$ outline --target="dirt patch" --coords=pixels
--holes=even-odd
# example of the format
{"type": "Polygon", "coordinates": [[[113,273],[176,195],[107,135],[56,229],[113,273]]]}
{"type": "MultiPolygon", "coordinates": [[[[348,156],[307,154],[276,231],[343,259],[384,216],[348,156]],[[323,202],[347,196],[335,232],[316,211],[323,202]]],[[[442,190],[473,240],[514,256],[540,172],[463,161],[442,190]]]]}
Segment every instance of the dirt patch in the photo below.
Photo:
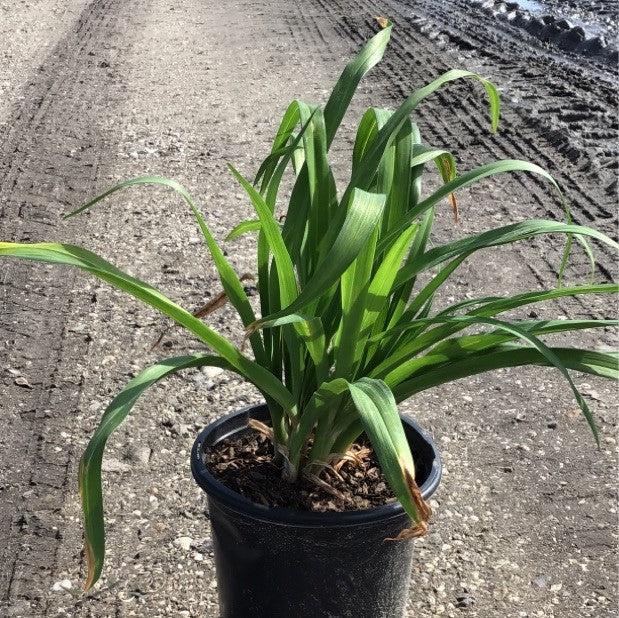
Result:
{"type": "Polygon", "coordinates": [[[614,38],[614,29],[617,21],[601,12],[597,6],[583,12],[572,6],[564,6],[559,2],[553,3],[539,0],[522,0],[518,2],[504,2],[500,0],[472,0],[472,4],[478,5],[489,14],[500,20],[506,21],[517,27],[521,28],[544,43],[556,46],[563,50],[596,57],[617,64],[617,48],[607,42],[605,35],[614,38]]]}
{"type": "Polygon", "coordinates": [[[395,500],[373,452],[366,443],[352,445],[351,451],[355,456],[356,461],[346,461],[338,468],[324,468],[320,474],[320,485],[302,476],[294,485],[282,479],[282,467],[275,456],[273,446],[267,437],[256,432],[248,432],[221,441],[204,452],[204,462],[217,479],[229,488],[258,504],[270,507],[281,507],[303,511],[322,512],[340,512],[371,508],[384,505],[395,500]]]}

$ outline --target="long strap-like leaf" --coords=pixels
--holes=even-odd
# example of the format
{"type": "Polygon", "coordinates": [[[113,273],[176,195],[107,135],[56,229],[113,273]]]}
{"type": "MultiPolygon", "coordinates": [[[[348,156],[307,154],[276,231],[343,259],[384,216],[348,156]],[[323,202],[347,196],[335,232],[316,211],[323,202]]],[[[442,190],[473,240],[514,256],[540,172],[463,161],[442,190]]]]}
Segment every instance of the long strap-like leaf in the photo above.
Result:
{"type": "Polygon", "coordinates": [[[92,274],[153,307],[186,328],[228,361],[236,369],[263,392],[274,399],[290,414],[296,414],[296,403],[290,392],[286,390],[282,383],[266,369],[242,355],[236,347],[197,318],[150,285],[125,273],[94,253],[73,245],[54,243],[39,243],[25,244],[0,242],[0,257],[5,256],[26,259],[35,261],[75,266],[92,274]]]}
{"type": "Polygon", "coordinates": [[[389,23],[369,40],[354,59],[348,63],[333,89],[324,110],[328,146],[330,146],[338,129],[360,81],[367,72],[377,64],[382,58],[387,45],[390,39],[393,24],[389,23]]]}
{"type": "Polygon", "coordinates": [[[185,369],[206,366],[215,366],[230,370],[235,370],[227,361],[220,357],[206,354],[194,354],[196,355],[170,358],[150,366],[130,381],[108,406],[80,461],[79,472],[79,483],[84,519],[86,557],[88,562],[88,571],[85,587],[87,591],[99,579],[105,558],[105,537],[103,499],[101,481],[101,467],[105,445],[110,435],[128,415],[142,393],[155,383],[169,375],[185,369]]]}
{"type": "MultiPolygon", "coordinates": [[[[474,79],[482,83],[489,97],[492,127],[494,131],[498,125],[500,110],[499,94],[493,84],[479,75],[469,71],[459,70],[450,70],[429,84],[412,93],[391,116],[379,132],[376,138],[358,166],[341,201],[346,203],[346,199],[352,189],[356,187],[361,188],[367,188],[367,183],[371,182],[377,170],[385,150],[394,138],[401,126],[419,104],[427,97],[444,85],[452,81],[464,78],[474,79]]],[[[403,230],[394,228],[394,232],[398,237],[403,230]]],[[[453,192],[448,190],[448,194],[453,192]]]]}
{"type": "Polygon", "coordinates": [[[521,327],[517,324],[503,321],[488,317],[474,316],[441,316],[422,320],[418,322],[473,325],[485,324],[493,326],[497,329],[513,335],[533,345],[547,361],[562,373],[569,385],[590,427],[596,441],[599,445],[599,437],[597,428],[589,407],[576,386],[561,359],[543,342],[529,330],[521,327]]]}
{"type": "MultiPolygon", "coordinates": [[[[432,369],[392,386],[397,402],[403,401],[421,391],[466,377],[504,368],[530,365],[551,366],[552,364],[545,355],[535,348],[512,344],[504,344],[493,350],[486,350],[479,354],[473,354],[452,362],[446,362],[445,355],[440,355],[432,369]]],[[[613,380],[619,380],[619,355],[615,353],[605,353],[582,349],[553,347],[551,352],[569,369],[613,380]]]]}
{"type": "Polygon", "coordinates": [[[259,320],[259,324],[299,311],[321,296],[335,284],[357,256],[378,224],[381,216],[385,201],[385,196],[359,190],[354,192],[346,220],[330,250],[318,266],[314,275],[305,285],[294,302],[290,303],[281,310],[259,320]]]}
{"type": "MultiPolygon", "coordinates": [[[[81,207],[69,213],[66,217],[72,217],[89,209],[107,197],[117,192],[133,186],[142,185],[158,185],[170,188],[176,192],[190,208],[200,228],[219,274],[222,285],[230,302],[237,311],[245,326],[251,324],[256,318],[243,286],[238,276],[220,249],[205,220],[186,188],[176,181],[168,178],[157,176],[143,176],[118,183],[92,199],[81,207]]],[[[266,357],[263,344],[259,336],[253,336],[250,340],[255,357],[260,361],[264,362],[266,357]]]]}
{"type": "Polygon", "coordinates": [[[552,234],[574,234],[591,237],[619,250],[619,245],[609,237],[595,229],[583,226],[568,224],[550,220],[527,220],[467,237],[429,250],[415,262],[408,264],[400,270],[396,283],[403,284],[411,278],[445,261],[457,256],[465,254],[467,256],[473,252],[482,249],[511,243],[541,235],[552,234]]]}
{"type": "Polygon", "coordinates": [[[363,425],[381,465],[381,468],[396,496],[414,523],[412,527],[402,533],[400,538],[410,538],[424,535],[427,529],[427,524],[431,511],[423,499],[415,481],[415,470],[412,457],[393,394],[385,382],[368,378],[363,378],[349,386],[352,398],[363,425]]]}
{"type": "MultiPolygon", "coordinates": [[[[419,331],[434,323],[429,320],[411,320],[403,322],[384,333],[380,333],[373,338],[377,341],[395,337],[409,330],[413,331],[411,338],[400,342],[394,347],[392,352],[378,363],[372,364],[374,375],[384,375],[393,369],[399,366],[407,359],[418,354],[436,344],[441,342],[466,327],[466,322],[460,322],[441,325],[429,331],[420,334],[419,331]]],[[[485,299],[474,299],[448,307],[436,316],[438,318],[453,315],[456,310],[463,308],[472,303],[479,306],[469,312],[469,315],[491,317],[520,307],[565,297],[602,293],[606,294],[619,292],[619,284],[594,284],[560,288],[523,293],[512,297],[500,298],[492,297],[485,299]]]]}

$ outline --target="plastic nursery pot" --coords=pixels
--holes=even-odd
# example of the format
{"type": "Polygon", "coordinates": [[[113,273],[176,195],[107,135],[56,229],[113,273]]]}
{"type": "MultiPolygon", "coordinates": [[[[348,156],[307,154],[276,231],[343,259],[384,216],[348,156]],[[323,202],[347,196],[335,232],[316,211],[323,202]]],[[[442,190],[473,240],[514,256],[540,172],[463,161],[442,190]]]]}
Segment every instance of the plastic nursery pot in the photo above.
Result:
{"type": "MultiPolygon", "coordinates": [[[[192,472],[199,486],[207,493],[215,556],[221,616],[227,618],[315,618],[323,617],[396,618],[402,615],[406,603],[413,551],[413,541],[386,541],[390,537],[394,537],[410,523],[399,502],[376,508],[338,513],[318,513],[266,507],[252,502],[221,484],[207,469],[203,460],[204,448],[234,434],[246,431],[249,417],[264,421],[269,419],[267,406],[261,405],[236,412],[209,425],[197,437],[191,453],[192,472]]],[[[440,457],[432,441],[417,424],[403,417],[406,434],[416,463],[417,482],[425,499],[429,498],[438,486],[442,471],[440,457]]]]}

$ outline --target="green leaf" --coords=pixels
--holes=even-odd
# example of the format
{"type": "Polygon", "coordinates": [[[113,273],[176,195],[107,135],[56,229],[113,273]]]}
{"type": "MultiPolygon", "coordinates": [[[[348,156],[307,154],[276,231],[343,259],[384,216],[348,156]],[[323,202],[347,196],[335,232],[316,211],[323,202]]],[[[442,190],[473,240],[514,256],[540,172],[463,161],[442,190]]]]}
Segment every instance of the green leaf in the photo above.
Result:
{"type": "MultiPolygon", "coordinates": [[[[81,207],[68,214],[65,218],[74,216],[87,210],[108,196],[118,191],[137,185],[159,185],[173,189],[185,202],[192,212],[200,228],[219,274],[220,280],[230,302],[238,312],[245,327],[255,321],[255,316],[240,279],[226,258],[216,242],[203,217],[186,188],[176,181],[164,177],[154,176],[142,176],[119,183],[94,198],[81,207]]],[[[252,336],[250,340],[254,354],[258,360],[264,361],[265,357],[264,347],[259,336],[252,336]]]]}
{"type": "Polygon", "coordinates": [[[288,325],[293,325],[296,331],[302,338],[315,365],[317,372],[317,376],[319,383],[327,377],[328,369],[328,357],[326,349],[326,345],[325,334],[321,319],[318,317],[300,314],[289,314],[283,317],[256,323],[251,328],[271,329],[288,325]]]}
{"type": "Polygon", "coordinates": [[[359,190],[354,192],[346,220],[330,250],[318,266],[314,275],[305,285],[296,300],[285,307],[281,310],[259,320],[257,325],[292,313],[296,313],[315,300],[336,283],[364,246],[380,219],[385,201],[385,196],[373,194],[359,190]]]}
{"type": "MultiPolygon", "coordinates": [[[[390,371],[384,374],[380,374],[388,384],[395,384],[408,379],[429,365],[433,365],[439,362],[451,362],[467,355],[478,354],[487,350],[491,352],[501,344],[518,339],[518,335],[499,330],[471,335],[448,338],[434,346],[427,355],[411,358],[394,366],[390,371]]],[[[619,325],[618,320],[535,320],[518,322],[518,327],[536,336],[541,336],[553,333],[586,329],[606,328],[619,325]]],[[[458,327],[466,329],[466,322],[458,327]]]]}
{"type": "Polygon", "coordinates": [[[110,435],[128,415],[143,392],[160,380],[169,375],[185,369],[206,366],[214,366],[229,370],[234,370],[233,366],[221,357],[203,354],[170,358],[150,366],[130,381],[108,406],[80,461],[79,472],[79,487],[82,500],[85,534],[85,551],[88,562],[88,573],[85,585],[86,590],[90,589],[99,578],[101,573],[105,555],[104,511],[101,478],[101,467],[105,445],[110,435]]]}
{"type": "MultiPolygon", "coordinates": [[[[430,388],[466,377],[504,368],[530,365],[553,366],[547,357],[535,348],[511,344],[505,344],[479,354],[472,354],[449,363],[445,354],[441,354],[433,361],[431,356],[421,358],[427,366],[434,367],[397,384],[392,386],[397,402],[403,401],[417,393],[430,388]]],[[[619,380],[619,353],[605,353],[582,349],[552,347],[552,352],[559,358],[566,368],[577,371],[613,380],[619,380]]]]}
{"type": "Polygon", "coordinates": [[[395,494],[414,524],[408,532],[409,537],[425,535],[430,514],[430,509],[425,503],[415,482],[415,472],[413,460],[397,409],[393,394],[383,381],[364,378],[349,386],[352,398],[363,425],[380,463],[383,472],[395,494]]]}
{"type": "Polygon", "coordinates": [[[391,233],[381,240],[380,250],[385,250],[406,227],[417,217],[421,215],[441,200],[459,189],[472,185],[487,177],[501,173],[520,171],[534,173],[547,179],[557,190],[560,196],[561,194],[559,187],[551,175],[542,168],[529,162],[518,160],[503,160],[486,164],[465,173],[442,185],[437,191],[408,211],[404,217],[398,223],[393,226],[391,233]]]}
{"type": "MultiPolygon", "coordinates": [[[[491,332],[446,339],[445,341],[433,347],[432,355],[443,352],[447,353],[450,358],[455,358],[459,355],[463,356],[469,352],[478,352],[515,339],[517,335],[505,332],[499,329],[491,332]]],[[[619,326],[619,320],[605,319],[565,319],[561,320],[527,320],[518,322],[518,327],[534,335],[539,336],[562,332],[590,329],[609,328],[619,326]]]]}
{"type": "Polygon", "coordinates": [[[244,356],[226,339],[211,329],[199,319],[172,301],[155,288],[123,272],[102,258],[91,252],[76,246],[54,243],[40,243],[24,244],[0,242],[0,255],[42,262],[62,264],[74,266],[92,274],[153,307],[190,331],[224,358],[241,374],[263,392],[278,402],[289,414],[296,415],[296,402],[278,379],[267,370],[244,356]]]}
{"type": "Polygon", "coordinates": [[[233,166],[229,165],[231,172],[247,193],[259,217],[262,228],[278,268],[279,286],[282,304],[287,305],[293,302],[297,296],[298,292],[293,263],[287,250],[278,224],[271,210],[259,193],[233,166]]]}
{"type": "Polygon", "coordinates": [[[400,285],[422,272],[456,256],[469,255],[473,252],[482,249],[512,243],[539,235],[554,234],[575,234],[592,237],[614,248],[619,249],[617,243],[604,234],[592,228],[547,220],[528,220],[473,235],[429,250],[415,262],[408,264],[400,270],[396,283],[400,285]]]}
{"type": "Polygon", "coordinates": [[[335,342],[335,369],[334,376],[339,377],[348,377],[354,373],[353,368],[357,355],[356,348],[367,301],[369,280],[372,275],[375,248],[378,238],[378,228],[376,228],[359,255],[341,277],[340,283],[341,303],[341,312],[340,329],[335,342]]]}
{"type": "MultiPolygon", "coordinates": [[[[494,131],[498,125],[500,107],[498,94],[494,86],[487,80],[472,72],[459,70],[450,70],[429,84],[411,94],[391,116],[378,133],[373,143],[364,156],[351,180],[350,184],[342,201],[346,202],[345,196],[354,188],[368,188],[379,166],[385,150],[398,132],[401,126],[421,101],[449,82],[464,78],[470,78],[481,82],[489,96],[492,126],[494,131]]],[[[394,235],[399,236],[403,230],[394,228],[394,235]]]]}
{"type": "Polygon", "coordinates": [[[396,277],[400,266],[407,253],[411,243],[418,232],[418,226],[412,224],[393,245],[380,263],[370,283],[358,337],[353,347],[355,351],[355,366],[361,361],[364,352],[371,353],[367,348],[367,340],[371,333],[378,333],[385,324],[380,316],[386,317],[388,313],[388,302],[393,290],[396,277]]]}
{"type": "Polygon", "coordinates": [[[412,333],[411,338],[404,341],[399,341],[395,349],[391,349],[389,354],[382,357],[379,363],[372,364],[372,375],[383,377],[392,371],[404,366],[405,362],[423,351],[445,340],[450,336],[467,326],[465,322],[444,324],[426,332],[420,332],[433,323],[440,323],[439,318],[451,315],[458,309],[471,304],[480,304],[468,314],[490,317],[520,307],[564,297],[598,293],[616,293],[619,289],[616,284],[598,284],[529,292],[505,298],[474,299],[449,307],[436,316],[437,321],[425,320],[402,321],[396,326],[391,328],[387,331],[371,337],[375,341],[384,341],[387,337],[392,338],[411,329],[412,333]]]}
{"type": "Polygon", "coordinates": [[[569,385],[591,429],[596,441],[599,446],[599,434],[592,415],[586,402],[578,390],[562,361],[552,350],[537,337],[530,332],[516,324],[503,321],[488,317],[474,316],[462,316],[452,317],[447,316],[431,318],[422,321],[428,323],[462,324],[471,325],[475,325],[484,324],[493,326],[498,329],[511,334],[530,343],[545,357],[549,364],[553,365],[562,373],[569,385]]]}
{"type": "Polygon", "coordinates": [[[382,58],[387,45],[390,39],[393,24],[389,23],[385,27],[370,39],[363,47],[359,53],[352,61],[348,63],[333,89],[324,110],[325,121],[328,145],[332,142],[360,81],[382,58]]]}
{"type": "Polygon", "coordinates": [[[229,241],[235,240],[248,233],[261,231],[261,224],[259,220],[245,220],[235,226],[228,234],[224,240],[229,241]]]}
{"type": "MultiPolygon", "coordinates": [[[[312,395],[300,415],[300,421],[291,432],[289,443],[289,459],[294,470],[298,469],[302,450],[315,426],[322,421],[325,430],[318,432],[321,436],[315,435],[314,448],[321,447],[325,440],[324,436],[328,436],[331,428],[331,422],[338,408],[338,403],[342,395],[348,391],[348,382],[340,377],[330,381],[324,381],[312,395]]],[[[330,449],[328,443],[323,450],[325,455],[329,455],[330,449]]]]}

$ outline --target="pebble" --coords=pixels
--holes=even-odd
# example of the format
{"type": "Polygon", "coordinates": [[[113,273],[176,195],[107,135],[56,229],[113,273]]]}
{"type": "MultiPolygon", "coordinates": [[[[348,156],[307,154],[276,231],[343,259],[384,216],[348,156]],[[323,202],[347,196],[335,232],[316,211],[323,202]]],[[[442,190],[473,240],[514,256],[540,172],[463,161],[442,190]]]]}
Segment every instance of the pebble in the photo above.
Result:
{"type": "Polygon", "coordinates": [[[546,576],[537,576],[532,582],[533,585],[537,588],[541,589],[547,587],[549,580],[550,579],[546,576]]]}
{"type": "Polygon", "coordinates": [[[115,458],[104,458],[102,465],[102,469],[104,472],[117,473],[126,472],[130,470],[131,466],[127,463],[115,458]]]}
{"type": "Polygon", "coordinates": [[[203,369],[203,373],[210,379],[212,379],[219,376],[224,373],[223,369],[219,367],[210,367],[210,366],[203,369]]]}
{"type": "Polygon", "coordinates": [[[192,537],[182,536],[174,539],[174,545],[186,551],[190,551],[193,540],[192,537]]]}
{"type": "Polygon", "coordinates": [[[134,462],[146,465],[150,460],[152,452],[152,448],[145,446],[140,447],[136,447],[131,449],[128,454],[129,458],[134,462]]]}
{"type": "Polygon", "coordinates": [[[456,598],[456,607],[461,608],[465,608],[469,607],[474,603],[473,599],[470,595],[464,594],[462,595],[458,595],[456,598]]]}
{"type": "Polygon", "coordinates": [[[52,589],[55,592],[63,592],[71,590],[73,587],[71,580],[67,579],[63,579],[53,584],[52,589]]]}

